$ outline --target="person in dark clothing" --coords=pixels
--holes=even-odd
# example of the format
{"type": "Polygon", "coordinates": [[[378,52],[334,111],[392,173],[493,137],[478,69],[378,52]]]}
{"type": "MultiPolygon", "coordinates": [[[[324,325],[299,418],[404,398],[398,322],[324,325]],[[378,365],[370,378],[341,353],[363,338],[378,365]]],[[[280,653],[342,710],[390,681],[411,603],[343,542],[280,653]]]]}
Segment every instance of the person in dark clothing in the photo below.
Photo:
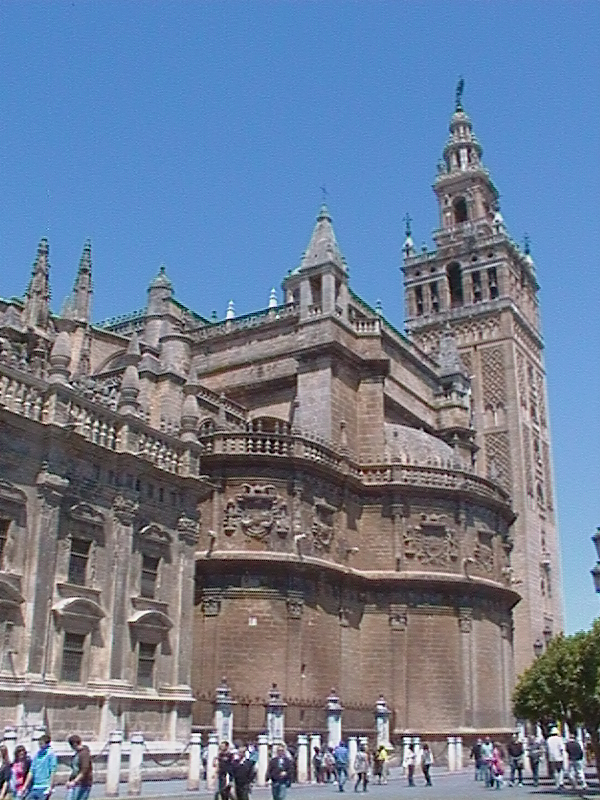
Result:
{"type": "Polygon", "coordinates": [[[225,741],[220,743],[216,760],[218,788],[216,794],[216,798],[220,798],[220,800],[230,800],[230,781],[231,753],[229,749],[229,743],[225,741]]]}
{"type": "Polygon", "coordinates": [[[4,797],[10,790],[10,782],[12,771],[8,748],[4,745],[0,745],[0,757],[1,761],[0,770],[0,796],[4,797]]]}
{"type": "Polygon", "coordinates": [[[230,766],[230,773],[234,780],[236,800],[249,800],[250,788],[254,777],[255,769],[254,762],[244,748],[240,744],[236,744],[236,748],[231,757],[230,766]]]}
{"type": "Polygon", "coordinates": [[[286,753],[286,749],[284,744],[278,744],[276,755],[270,759],[267,770],[266,776],[266,780],[271,782],[272,800],[285,800],[287,791],[292,782],[293,766],[291,760],[286,753]]]}
{"type": "Polygon", "coordinates": [[[470,757],[474,759],[475,771],[475,775],[474,777],[475,781],[483,780],[482,758],[481,753],[481,749],[482,743],[481,739],[477,739],[471,748],[470,757]]]}
{"type": "Polygon", "coordinates": [[[68,738],[68,743],[75,752],[71,764],[71,773],[67,782],[68,795],[67,796],[69,800],[87,800],[91,791],[93,780],[93,770],[91,756],[89,748],[83,744],[81,739],[78,735],[74,734],[68,738]]]}
{"type": "Polygon", "coordinates": [[[519,786],[523,786],[523,755],[524,751],[523,746],[523,742],[519,741],[519,737],[518,734],[514,733],[512,738],[508,744],[508,759],[510,766],[510,785],[515,786],[515,774],[518,774],[519,778],[519,786]]]}
{"type": "Polygon", "coordinates": [[[535,788],[539,785],[539,767],[543,749],[541,741],[534,736],[530,736],[528,742],[528,753],[532,774],[533,784],[535,788]]]}

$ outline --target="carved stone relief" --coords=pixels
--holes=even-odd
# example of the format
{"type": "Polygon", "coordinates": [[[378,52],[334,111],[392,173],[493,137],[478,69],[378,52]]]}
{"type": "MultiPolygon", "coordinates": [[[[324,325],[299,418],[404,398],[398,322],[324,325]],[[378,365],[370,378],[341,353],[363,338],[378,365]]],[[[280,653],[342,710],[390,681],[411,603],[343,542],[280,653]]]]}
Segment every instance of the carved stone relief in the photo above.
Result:
{"type": "Polygon", "coordinates": [[[289,534],[291,525],[287,503],[277,492],[275,487],[271,485],[262,485],[252,486],[244,483],[241,492],[227,502],[224,513],[224,525],[223,529],[226,535],[230,536],[239,531],[252,539],[265,540],[274,532],[283,539],[289,534]]]}
{"type": "Polygon", "coordinates": [[[459,553],[455,530],[447,526],[447,516],[438,514],[422,514],[420,523],[407,529],[404,535],[404,557],[410,561],[418,561],[424,566],[450,566],[457,561],[459,553]]]}
{"type": "Polygon", "coordinates": [[[322,550],[329,551],[334,537],[334,527],[336,507],[327,502],[324,498],[316,498],[314,502],[313,515],[313,521],[311,529],[314,547],[318,550],[322,550]]]}
{"type": "Polygon", "coordinates": [[[493,534],[486,531],[479,531],[477,535],[477,541],[473,553],[474,563],[485,572],[489,574],[494,571],[494,561],[493,534]]]}

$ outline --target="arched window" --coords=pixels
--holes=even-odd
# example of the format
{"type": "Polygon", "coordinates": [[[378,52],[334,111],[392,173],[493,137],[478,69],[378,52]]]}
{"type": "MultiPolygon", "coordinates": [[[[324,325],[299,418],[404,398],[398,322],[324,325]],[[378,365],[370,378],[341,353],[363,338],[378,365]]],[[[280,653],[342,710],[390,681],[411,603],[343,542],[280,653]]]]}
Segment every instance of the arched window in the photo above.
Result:
{"type": "Polygon", "coordinates": [[[461,306],[463,303],[463,294],[461,268],[459,262],[454,262],[448,265],[447,272],[450,295],[451,307],[461,306]]]}
{"type": "Polygon", "coordinates": [[[464,197],[458,197],[453,200],[454,222],[457,224],[467,221],[467,206],[466,201],[464,197]]]}

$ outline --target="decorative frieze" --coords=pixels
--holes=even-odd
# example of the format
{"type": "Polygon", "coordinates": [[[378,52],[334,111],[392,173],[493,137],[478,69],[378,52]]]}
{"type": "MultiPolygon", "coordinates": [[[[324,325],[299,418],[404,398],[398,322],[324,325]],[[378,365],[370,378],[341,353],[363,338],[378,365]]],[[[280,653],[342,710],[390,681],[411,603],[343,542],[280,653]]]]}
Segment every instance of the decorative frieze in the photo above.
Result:
{"type": "Polygon", "coordinates": [[[183,515],[177,520],[177,531],[181,541],[190,546],[195,546],[198,541],[200,533],[200,521],[183,515]]]}
{"type": "Polygon", "coordinates": [[[446,522],[447,518],[443,515],[435,514],[421,514],[421,520],[420,524],[407,528],[404,535],[404,557],[409,561],[418,561],[424,566],[436,566],[449,567],[458,560],[459,552],[458,544],[455,530],[447,526],[446,522]]]}

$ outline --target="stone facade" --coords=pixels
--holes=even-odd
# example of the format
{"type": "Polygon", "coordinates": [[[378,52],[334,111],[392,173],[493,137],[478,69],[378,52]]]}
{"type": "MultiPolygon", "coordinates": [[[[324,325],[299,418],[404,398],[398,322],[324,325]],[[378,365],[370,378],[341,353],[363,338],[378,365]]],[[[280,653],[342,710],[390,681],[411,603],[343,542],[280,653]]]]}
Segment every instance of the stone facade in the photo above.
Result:
{"type": "MultiPolygon", "coordinates": [[[[344,729],[359,733],[374,727],[374,708],[382,693],[390,710],[392,739],[408,730],[424,734],[507,730],[511,724],[509,696],[513,682],[513,608],[525,603],[531,615],[531,547],[514,536],[533,537],[514,486],[530,474],[534,497],[527,507],[537,521],[544,506],[547,548],[556,546],[549,529],[549,447],[532,266],[521,256],[529,316],[501,292],[482,319],[465,306],[448,329],[415,307],[416,266],[424,259],[406,246],[407,315],[414,335],[407,339],[353,293],[327,208],[322,207],[302,263],[283,280],[284,304],[272,297],[264,311],[219,322],[202,318],[176,301],[164,267],[149,287],[145,311],[93,325],[90,320],[92,258],[86,243],[72,294],[59,317],[49,312],[49,244],[41,241],[26,298],[0,302],[0,700],[4,722],[25,731],[44,721],[58,739],[75,727],[88,739],[104,741],[111,729],[143,730],[147,739],[186,740],[192,724],[212,730],[215,693],[225,675],[235,701],[234,730],[251,733],[264,729],[268,687],[279,686],[289,730],[324,732],[326,699],[334,685],[344,705],[344,729]],[[466,338],[468,326],[491,326],[483,346],[466,338]],[[530,463],[522,456],[526,441],[533,450],[530,463]],[[538,423],[528,412],[534,397],[538,423]],[[511,383],[509,368],[524,381],[511,383]]],[[[443,235],[463,240],[456,226],[438,233],[439,255],[428,255],[432,266],[444,271],[443,235]]],[[[490,247],[519,255],[502,230],[490,247]]],[[[439,287],[440,315],[447,290],[439,287]]],[[[509,281],[497,261],[497,278],[509,281]]]]}

